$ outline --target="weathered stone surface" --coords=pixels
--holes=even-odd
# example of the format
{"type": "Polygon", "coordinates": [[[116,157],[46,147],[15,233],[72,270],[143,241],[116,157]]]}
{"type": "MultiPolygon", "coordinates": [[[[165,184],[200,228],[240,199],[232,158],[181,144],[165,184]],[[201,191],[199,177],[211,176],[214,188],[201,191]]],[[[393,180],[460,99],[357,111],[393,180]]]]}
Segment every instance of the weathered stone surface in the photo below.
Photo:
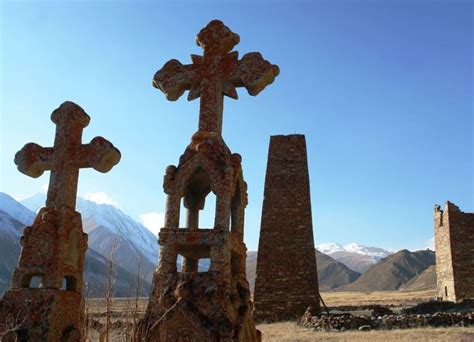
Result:
{"type": "Polygon", "coordinates": [[[444,300],[455,301],[470,298],[474,298],[474,213],[464,213],[455,205],[448,201],[445,206],[445,210],[441,210],[439,205],[435,205],[434,219],[436,258],[436,268],[438,297],[444,300]]]}
{"type": "Polygon", "coordinates": [[[242,59],[238,61],[238,51],[231,52],[234,46],[239,43],[240,39],[238,35],[234,33],[219,20],[213,20],[203,29],[199,33],[196,38],[196,43],[204,49],[204,56],[192,55],[193,64],[185,65],[174,59],[167,62],[154,76],[153,85],[165,93],[167,100],[176,101],[185,91],[189,90],[188,100],[193,100],[201,96],[200,106],[199,131],[211,132],[220,135],[222,130],[223,94],[237,100],[236,87],[245,87],[250,95],[256,95],[273,82],[275,77],[279,74],[279,68],[263,59],[260,53],[255,52],[244,55],[242,59]]]}
{"type": "Polygon", "coordinates": [[[167,201],[164,226],[159,233],[160,257],[146,314],[141,324],[144,341],[257,341],[261,339],[252,319],[252,305],[249,288],[245,273],[246,246],[243,241],[244,227],[244,211],[247,204],[247,186],[243,177],[240,155],[231,153],[221,136],[222,126],[223,95],[237,98],[235,87],[245,86],[251,95],[255,95],[272,82],[278,72],[278,68],[264,60],[259,54],[249,54],[239,61],[236,52],[230,52],[239,41],[239,37],[219,21],[213,20],[197,35],[197,42],[204,50],[204,56],[192,56],[193,64],[184,66],[176,60],[169,61],[155,75],[153,85],[165,93],[168,100],[176,100],[189,89],[189,101],[201,96],[199,127],[177,165],[168,166],[164,179],[164,190],[167,195],[167,201]],[[204,208],[206,197],[212,191],[216,197],[216,212],[214,226],[205,228],[199,225],[199,212],[204,208]],[[198,272],[199,259],[210,258],[210,266],[208,272],[198,272]],[[182,200],[186,211],[186,227],[179,227],[180,206],[182,200]],[[177,269],[177,255],[183,256],[182,270],[177,269]]]}
{"type": "Polygon", "coordinates": [[[84,258],[87,247],[87,235],[82,230],[81,216],[75,209],[79,168],[92,167],[101,172],[106,172],[120,161],[120,152],[109,142],[100,136],[95,138],[86,146],[81,143],[83,129],[89,122],[90,118],[79,106],[71,102],[66,102],[53,112],[51,119],[57,125],[54,146],[45,148],[31,142],[15,155],[15,161],[20,171],[32,177],[39,177],[45,170],[50,170],[51,174],[46,206],[39,211],[32,226],[25,228],[21,239],[22,249],[18,265],[14,272],[11,289],[6,292],[0,302],[0,337],[5,332],[3,339],[17,338],[22,341],[81,341],[84,321],[82,291],[84,258]]]}
{"type": "Polygon", "coordinates": [[[320,312],[318,281],[312,225],[311,207],[305,136],[301,135],[291,135],[287,136],[271,136],[267,168],[258,254],[254,295],[255,301],[254,318],[259,321],[263,320],[270,321],[293,319],[301,316],[308,306],[312,306],[315,312],[320,312]]]}

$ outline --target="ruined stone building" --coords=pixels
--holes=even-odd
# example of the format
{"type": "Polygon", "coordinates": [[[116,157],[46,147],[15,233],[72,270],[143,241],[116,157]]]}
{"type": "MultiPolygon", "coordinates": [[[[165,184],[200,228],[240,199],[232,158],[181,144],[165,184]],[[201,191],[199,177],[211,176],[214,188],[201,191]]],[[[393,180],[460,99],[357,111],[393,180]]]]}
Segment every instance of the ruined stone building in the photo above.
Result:
{"type": "Polygon", "coordinates": [[[193,65],[182,65],[178,60],[170,60],[154,77],[154,86],[164,92],[168,100],[177,100],[187,89],[189,101],[200,97],[199,127],[176,166],[168,166],[164,179],[164,190],[167,196],[164,228],[159,233],[160,257],[146,314],[141,324],[143,339],[147,341],[258,341],[259,337],[252,318],[252,305],[245,270],[246,248],[243,240],[244,232],[244,211],[247,204],[247,186],[243,176],[240,154],[230,152],[221,135],[222,129],[223,95],[237,99],[236,87],[245,87],[251,95],[256,95],[275,79],[279,72],[278,67],[264,60],[259,53],[248,53],[239,61],[237,52],[232,52],[233,47],[239,42],[239,36],[228,29],[222,22],[214,20],[198,33],[196,41],[204,50],[204,56],[192,56],[193,65]],[[216,197],[216,208],[214,226],[202,227],[199,221],[199,214],[206,204],[206,198],[212,191],[216,197]],[[186,223],[184,227],[179,226],[181,201],[186,209],[186,223]],[[198,271],[201,259],[210,259],[209,271],[198,271]],[[180,270],[177,260],[180,255],[183,261],[180,270]]]}
{"type": "Polygon", "coordinates": [[[265,320],[271,321],[292,319],[301,316],[308,306],[312,306],[315,313],[320,313],[319,293],[314,241],[313,237],[310,192],[310,185],[308,172],[306,144],[304,135],[271,136],[268,156],[257,264],[254,296],[255,300],[254,318],[260,321],[265,320]]]}
{"type": "Polygon", "coordinates": [[[457,301],[468,298],[474,298],[474,213],[464,213],[455,205],[447,201],[443,211],[439,205],[435,205],[434,216],[436,259],[437,291],[439,298],[450,301],[457,301]]]}
{"type": "Polygon", "coordinates": [[[83,129],[89,124],[90,118],[81,107],[71,102],[65,102],[51,114],[51,119],[56,125],[56,133],[53,147],[45,147],[32,143],[27,144],[15,155],[15,162],[19,171],[36,179],[47,170],[51,170],[46,206],[39,211],[32,226],[24,229],[21,241],[22,249],[18,265],[14,271],[11,289],[7,290],[0,302],[0,337],[3,341],[81,341],[84,324],[84,306],[82,292],[84,259],[87,246],[87,236],[82,229],[81,214],[75,211],[79,169],[91,167],[103,173],[107,172],[120,161],[121,154],[109,141],[101,137],[96,137],[88,144],[81,144],[83,129]]]}

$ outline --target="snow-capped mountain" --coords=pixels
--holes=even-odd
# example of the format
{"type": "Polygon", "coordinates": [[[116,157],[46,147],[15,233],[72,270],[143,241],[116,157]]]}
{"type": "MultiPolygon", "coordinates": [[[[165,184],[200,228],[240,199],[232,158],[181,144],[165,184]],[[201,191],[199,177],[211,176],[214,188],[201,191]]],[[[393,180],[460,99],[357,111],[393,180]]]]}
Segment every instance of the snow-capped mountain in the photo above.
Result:
{"type": "Polygon", "coordinates": [[[16,201],[15,199],[8,195],[0,191],[0,210],[7,214],[11,217],[20,222],[24,225],[30,225],[34,221],[35,215],[32,211],[25,206],[16,201]]]}
{"type": "Polygon", "coordinates": [[[379,258],[378,260],[394,253],[394,251],[381,248],[377,247],[368,247],[354,242],[344,246],[345,251],[374,257],[375,259],[379,258]]]}
{"type": "Polygon", "coordinates": [[[373,265],[382,259],[394,253],[394,251],[376,247],[369,247],[354,242],[343,246],[343,245],[336,243],[325,243],[317,245],[316,248],[321,252],[330,256],[336,260],[344,264],[351,269],[357,272],[363,273],[373,265]]]}
{"type": "MultiPolygon", "coordinates": [[[[88,246],[106,258],[113,256],[115,262],[126,270],[132,273],[136,272],[138,259],[140,261],[141,271],[146,280],[151,281],[158,259],[158,245],[156,237],[144,226],[125,214],[118,208],[112,205],[106,204],[98,204],[92,201],[86,200],[81,198],[77,198],[76,210],[81,213],[84,231],[89,235],[88,246]]],[[[20,202],[35,212],[45,204],[46,194],[39,193],[20,202]]]]}
{"type": "Polygon", "coordinates": [[[19,243],[23,228],[33,222],[35,215],[34,213],[19,203],[9,195],[0,192],[0,295],[9,286],[13,271],[17,263],[21,247],[19,243]]]}
{"type": "Polygon", "coordinates": [[[343,245],[336,243],[331,242],[329,243],[325,243],[316,245],[316,248],[321,252],[329,255],[336,252],[347,252],[376,257],[383,258],[389,255],[394,253],[394,251],[381,248],[377,247],[368,247],[355,242],[350,243],[343,246],[343,245]]]}
{"type": "MultiPolygon", "coordinates": [[[[114,296],[130,296],[134,291],[137,269],[137,258],[140,257],[142,281],[142,295],[147,295],[150,289],[150,281],[156,262],[147,259],[157,258],[157,252],[153,249],[149,240],[154,239],[153,234],[114,207],[105,205],[102,207],[93,202],[80,200],[83,211],[83,217],[87,218],[85,226],[89,233],[89,247],[86,254],[84,269],[84,280],[87,284],[87,295],[94,296],[104,296],[108,273],[108,256],[110,252],[110,246],[115,246],[114,260],[116,265],[114,289],[114,296]],[[125,238],[126,234],[131,236],[130,240],[125,238]],[[138,231],[137,235],[132,233],[138,231]]],[[[24,227],[31,224],[35,217],[35,213],[8,195],[0,192],[0,295],[9,287],[14,269],[17,264],[21,248],[20,243],[20,238],[24,227]]],[[[24,200],[26,204],[36,211],[45,204],[45,194],[39,194],[24,200]]]]}
{"type": "Polygon", "coordinates": [[[329,254],[339,251],[345,251],[343,246],[342,245],[337,243],[330,242],[328,243],[324,243],[316,245],[316,249],[322,253],[330,255],[329,254]]]}

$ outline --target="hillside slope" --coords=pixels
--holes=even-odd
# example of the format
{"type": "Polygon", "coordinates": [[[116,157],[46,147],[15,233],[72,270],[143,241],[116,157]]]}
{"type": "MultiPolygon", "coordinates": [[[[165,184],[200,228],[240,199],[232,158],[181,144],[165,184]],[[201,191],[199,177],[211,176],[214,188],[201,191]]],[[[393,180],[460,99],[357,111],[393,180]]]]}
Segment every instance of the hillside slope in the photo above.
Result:
{"type": "MultiPolygon", "coordinates": [[[[316,250],[316,258],[318,270],[319,287],[321,291],[330,291],[336,288],[350,283],[356,280],[361,274],[351,270],[346,266],[327,255],[316,250]]],[[[257,258],[257,252],[251,250],[247,255],[246,263],[247,275],[251,292],[253,292],[255,283],[257,258]]]]}
{"type": "Polygon", "coordinates": [[[319,287],[320,291],[329,291],[353,282],[361,276],[361,274],[352,270],[342,263],[337,261],[331,257],[321,252],[317,251],[316,255],[318,271],[319,287]]]}
{"type": "Polygon", "coordinates": [[[427,269],[417,276],[413,278],[405,284],[400,287],[400,290],[405,291],[413,291],[432,290],[436,290],[437,282],[436,269],[436,265],[429,266],[427,269]]]}
{"type": "Polygon", "coordinates": [[[338,288],[337,291],[385,291],[396,290],[413,278],[419,275],[429,267],[435,264],[435,252],[428,250],[424,250],[413,252],[406,250],[402,250],[385,258],[370,268],[360,277],[353,283],[338,288]]]}

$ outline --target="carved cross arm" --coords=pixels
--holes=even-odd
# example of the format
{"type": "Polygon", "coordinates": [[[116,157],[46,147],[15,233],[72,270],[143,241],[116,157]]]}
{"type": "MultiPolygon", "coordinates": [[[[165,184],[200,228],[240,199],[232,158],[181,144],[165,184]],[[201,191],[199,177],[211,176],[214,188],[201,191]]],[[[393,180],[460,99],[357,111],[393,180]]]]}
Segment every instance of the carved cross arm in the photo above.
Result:
{"type": "Polygon", "coordinates": [[[194,69],[192,65],[183,65],[177,59],[172,59],[165,64],[155,75],[153,79],[153,86],[163,92],[168,100],[172,101],[176,101],[186,90],[190,90],[196,78],[194,69]]]}
{"type": "Polygon", "coordinates": [[[279,69],[277,65],[273,65],[262,57],[261,53],[255,52],[245,54],[239,62],[239,66],[238,71],[239,75],[238,80],[247,90],[250,95],[255,96],[259,94],[266,86],[271,84],[279,73],[279,69]]]}
{"type": "Polygon", "coordinates": [[[121,159],[121,152],[110,142],[102,137],[94,137],[89,144],[81,145],[77,152],[73,162],[79,168],[89,168],[91,167],[100,172],[105,173],[111,170],[121,159]]]}
{"type": "Polygon", "coordinates": [[[31,177],[36,178],[42,175],[44,171],[51,169],[51,164],[53,152],[53,148],[46,148],[34,143],[27,143],[21,150],[17,152],[15,156],[14,161],[19,171],[31,177]]]}

